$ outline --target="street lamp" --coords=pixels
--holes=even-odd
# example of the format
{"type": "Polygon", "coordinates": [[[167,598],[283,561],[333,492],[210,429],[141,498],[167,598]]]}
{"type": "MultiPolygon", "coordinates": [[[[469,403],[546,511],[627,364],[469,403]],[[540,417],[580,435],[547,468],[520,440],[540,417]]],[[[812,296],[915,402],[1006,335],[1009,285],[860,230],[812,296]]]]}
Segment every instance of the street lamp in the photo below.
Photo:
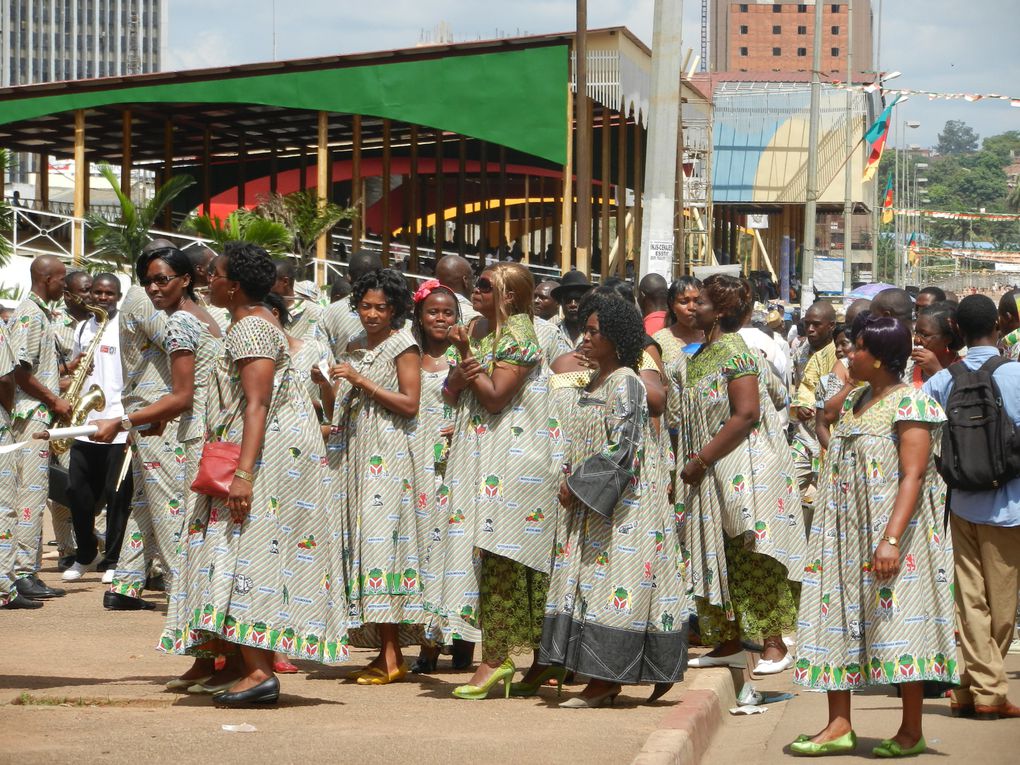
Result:
{"type": "MultiPolygon", "coordinates": [[[[901,162],[906,162],[905,157],[901,159],[903,143],[903,128],[918,129],[922,124],[915,120],[897,121],[897,132],[895,162],[895,179],[897,204],[902,206],[903,202],[910,201],[905,199],[910,188],[906,172],[907,167],[904,163],[904,171],[901,176],[900,169],[901,162]]],[[[894,230],[894,254],[896,259],[895,270],[895,285],[903,288],[905,273],[905,230],[908,222],[904,217],[897,215],[894,230]]]]}

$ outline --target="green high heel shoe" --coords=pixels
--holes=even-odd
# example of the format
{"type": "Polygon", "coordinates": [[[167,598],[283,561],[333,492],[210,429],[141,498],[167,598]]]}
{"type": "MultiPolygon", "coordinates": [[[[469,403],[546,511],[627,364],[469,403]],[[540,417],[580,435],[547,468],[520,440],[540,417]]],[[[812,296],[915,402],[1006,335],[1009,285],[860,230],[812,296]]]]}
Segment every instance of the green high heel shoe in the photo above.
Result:
{"type": "Polygon", "coordinates": [[[453,690],[452,695],[460,699],[479,700],[487,698],[492,688],[500,681],[504,681],[504,698],[510,698],[511,681],[517,669],[509,657],[496,669],[485,683],[481,686],[469,685],[459,686],[453,690]]]}
{"type": "Polygon", "coordinates": [[[923,736],[918,739],[914,746],[904,749],[895,740],[891,739],[884,740],[872,750],[872,754],[880,758],[897,758],[915,756],[923,753],[926,749],[926,742],[923,736]]]}
{"type": "Polygon", "coordinates": [[[537,676],[533,682],[529,683],[524,682],[512,683],[509,690],[509,696],[514,697],[529,697],[537,695],[539,689],[549,680],[554,678],[558,680],[557,692],[557,696],[562,696],[563,681],[567,673],[567,669],[562,666],[549,666],[537,676]]]}
{"type": "Polygon", "coordinates": [[[802,736],[789,745],[790,751],[794,756],[809,756],[816,757],[849,753],[855,750],[857,745],[856,733],[852,730],[835,740],[819,744],[808,740],[802,740],[802,736]]]}

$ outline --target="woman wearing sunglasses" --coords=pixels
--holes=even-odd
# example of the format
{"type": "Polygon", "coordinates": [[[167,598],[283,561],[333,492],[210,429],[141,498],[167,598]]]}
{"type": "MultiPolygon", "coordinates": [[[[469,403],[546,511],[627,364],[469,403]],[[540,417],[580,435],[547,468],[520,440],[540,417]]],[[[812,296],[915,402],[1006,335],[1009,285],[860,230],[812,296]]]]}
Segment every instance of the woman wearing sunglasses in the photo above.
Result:
{"type": "MultiPolygon", "coordinates": [[[[539,648],[556,518],[562,431],[548,410],[546,378],[542,371],[541,352],[532,321],[534,280],[526,268],[514,263],[498,263],[486,269],[475,283],[471,306],[482,315],[467,326],[451,326],[450,337],[461,358],[459,365],[451,369],[445,384],[446,401],[457,406],[456,423],[444,484],[439,490],[437,506],[447,518],[442,545],[444,574],[437,597],[444,635],[482,642],[482,661],[469,683],[453,690],[458,698],[481,699],[502,679],[506,695],[516,670],[511,654],[539,648]]],[[[525,681],[533,681],[543,669],[534,665],[525,681]]]]}
{"type": "MultiPolygon", "coordinates": [[[[195,272],[190,258],[174,246],[145,253],[136,264],[136,273],[154,308],[167,314],[161,349],[169,361],[171,391],[147,406],[129,413],[122,418],[94,421],[99,430],[92,438],[96,442],[110,443],[132,428],[149,426],[149,435],[140,432],[141,439],[161,439],[166,462],[172,472],[171,480],[150,485],[138,472],[135,487],[145,485],[149,513],[133,512],[126,533],[129,540],[136,533],[146,540],[154,537],[152,526],[159,524],[182,526],[194,496],[187,490],[197,469],[205,427],[205,389],[214,363],[221,349],[221,332],[218,324],[197,299],[194,288],[195,272]]],[[[127,544],[123,548],[111,585],[111,593],[128,598],[139,599],[146,580],[146,545],[127,544]]],[[[209,683],[213,674],[212,659],[198,659],[193,667],[169,686],[174,689],[195,687],[195,692],[213,692],[221,688],[209,683]]],[[[177,560],[164,560],[170,605],[167,624],[174,625],[174,581],[179,573],[177,560]]],[[[233,682],[236,677],[228,676],[219,685],[233,682]]]]}

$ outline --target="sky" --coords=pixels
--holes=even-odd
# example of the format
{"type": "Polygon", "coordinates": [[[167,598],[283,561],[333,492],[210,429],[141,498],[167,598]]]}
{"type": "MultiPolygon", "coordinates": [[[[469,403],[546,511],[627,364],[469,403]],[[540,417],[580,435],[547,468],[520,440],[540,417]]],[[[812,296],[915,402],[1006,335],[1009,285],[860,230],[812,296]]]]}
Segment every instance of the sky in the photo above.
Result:
{"type": "MultiPolygon", "coordinates": [[[[409,47],[435,38],[438,25],[445,25],[455,42],[521,35],[566,32],[575,28],[575,0],[384,0],[374,3],[345,0],[169,0],[169,36],[166,69],[175,70],[274,60],[273,21],[275,5],[276,59],[289,59],[409,47]]],[[[1015,39],[1017,0],[883,0],[881,69],[903,72],[890,86],[947,92],[994,93],[1020,98],[1020,56],[1015,39]]],[[[922,123],[904,142],[932,147],[946,120],[964,120],[982,137],[1020,128],[1020,110],[1003,101],[944,101],[915,96],[896,108],[901,119],[922,123]]],[[[653,0],[588,0],[588,27],[625,26],[650,45],[652,40],[653,0]]],[[[700,0],[683,0],[683,47],[700,50],[700,0]]],[[[873,0],[873,12],[877,25],[879,1],[873,0]]]]}

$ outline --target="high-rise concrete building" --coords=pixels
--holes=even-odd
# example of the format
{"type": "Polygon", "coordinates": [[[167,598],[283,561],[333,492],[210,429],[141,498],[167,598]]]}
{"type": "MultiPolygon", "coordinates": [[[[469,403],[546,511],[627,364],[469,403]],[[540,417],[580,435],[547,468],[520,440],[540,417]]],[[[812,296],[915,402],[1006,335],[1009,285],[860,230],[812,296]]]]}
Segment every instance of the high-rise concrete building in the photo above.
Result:
{"type": "MultiPolygon", "coordinates": [[[[813,53],[813,27],[816,2],[799,2],[795,0],[734,2],[727,0],[712,0],[710,19],[711,67],[713,71],[782,72],[810,71],[813,53]]],[[[835,72],[845,79],[848,41],[848,22],[853,24],[852,66],[855,72],[865,72],[873,69],[873,20],[870,0],[854,0],[852,21],[849,17],[847,1],[818,3],[823,13],[822,72],[835,72]]]]}
{"type": "MultiPolygon", "coordinates": [[[[160,70],[166,48],[168,26],[167,19],[169,0],[0,0],[0,87],[5,87],[55,81],[155,72],[160,70]]],[[[34,169],[35,158],[25,156],[16,163],[13,180],[25,181],[29,172],[34,169]]]]}

